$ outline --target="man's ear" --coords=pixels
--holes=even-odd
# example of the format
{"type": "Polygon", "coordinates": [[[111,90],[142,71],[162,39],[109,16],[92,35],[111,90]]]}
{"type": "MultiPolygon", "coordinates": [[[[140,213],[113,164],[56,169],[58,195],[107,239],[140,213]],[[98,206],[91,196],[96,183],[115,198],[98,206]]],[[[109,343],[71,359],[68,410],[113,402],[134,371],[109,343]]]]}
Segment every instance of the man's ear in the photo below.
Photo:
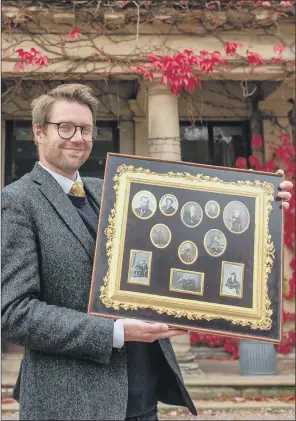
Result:
{"type": "Polygon", "coordinates": [[[33,128],[34,137],[34,141],[37,146],[42,143],[43,135],[43,131],[41,127],[39,125],[35,124],[34,124],[32,128],[33,128]]]}

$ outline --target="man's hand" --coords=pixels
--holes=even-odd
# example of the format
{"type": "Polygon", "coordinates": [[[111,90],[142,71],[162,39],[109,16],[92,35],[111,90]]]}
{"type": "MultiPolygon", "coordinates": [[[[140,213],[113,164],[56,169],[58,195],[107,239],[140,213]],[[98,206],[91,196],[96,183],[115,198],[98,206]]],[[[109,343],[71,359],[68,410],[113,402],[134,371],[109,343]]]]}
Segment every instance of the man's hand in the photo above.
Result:
{"type": "MultiPolygon", "coordinates": [[[[291,198],[291,193],[287,191],[293,188],[293,183],[287,180],[286,180],[282,182],[281,182],[279,186],[279,187],[282,191],[279,192],[277,196],[278,200],[281,199],[282,201],[281,206],[285,209],[287,210],[289,207],[289,201],[291,198]]],[[[281,169],[280,169],[276,171],[276,175],[277,174],[281,176],[284,176],[284,171],[281,169]]],[[[253,169],[250,169],[250,171],[253,171],[253,169]]]]}
{"type": "MultiPolygon", "coordinates": [[[[293,185],[291,181],[286,180],[282,182],[281,182],[279,186],[279,187],[282,191],[279,192],[277,197],[281,199],[282,199],[282,207],[287,210],[289,207],[289,203],[288,203],[291,198],[291,193],[286,190],[288,190],[292,189],[293,185]]],[[[284,176],[284,171],[281,169],[280,169],[275,173],[282,176],[284,176]]]]}
{"type": "Polygon", "coordinates": [[[178,336],[187,333],[187,331],[174,329],[170,329],[166,324],[158,323],[149,323],[137,320],[131,319],[123,319],[124,335],[124,340],[125,342],[129,341],[146,342],[150,343],[155,341],[155,340],[173,337],[174,336],[178,336]]]}

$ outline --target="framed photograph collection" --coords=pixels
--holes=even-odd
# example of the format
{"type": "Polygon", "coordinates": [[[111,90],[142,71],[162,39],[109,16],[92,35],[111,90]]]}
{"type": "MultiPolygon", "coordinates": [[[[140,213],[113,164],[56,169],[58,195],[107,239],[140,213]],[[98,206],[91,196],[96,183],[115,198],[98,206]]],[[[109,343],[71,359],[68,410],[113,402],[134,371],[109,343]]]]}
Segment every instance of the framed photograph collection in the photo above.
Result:
{"type": "Polygon", "coordinates": [[[125,318],[135,318],[150,322],[165,322],[171,327],[280,343],[282,326],[282,297],[283,213],[276,199],[281,177],[275,174],[154,159],[109,153],[107,159],[89,303],[88,313],[98,317],[125,318]]]}

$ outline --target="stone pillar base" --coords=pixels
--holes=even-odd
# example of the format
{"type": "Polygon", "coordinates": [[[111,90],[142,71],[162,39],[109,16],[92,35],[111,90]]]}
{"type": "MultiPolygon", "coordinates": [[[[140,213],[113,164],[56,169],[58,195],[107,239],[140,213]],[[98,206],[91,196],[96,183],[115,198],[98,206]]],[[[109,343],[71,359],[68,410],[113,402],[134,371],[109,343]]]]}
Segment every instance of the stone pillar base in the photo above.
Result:
{"type": "Polygon", "coordinates": [[[204,375],[204,372],[200,369],[199,364],[194,362],[188,363],[180,363],[179,361],[179,366],[183,375],[187,377],[188,376],[204,375]]]}
{"type": "Polygon", "coordinates": [[[188,334],[174,337],[171,340],[175,353],[179,365],[181,370],[184,375],[190,375],[203,374],[202,370],[199,367],[198,363],[195,362],[196,353],[192,349],[190,340],[189,333],[188,334]]]}

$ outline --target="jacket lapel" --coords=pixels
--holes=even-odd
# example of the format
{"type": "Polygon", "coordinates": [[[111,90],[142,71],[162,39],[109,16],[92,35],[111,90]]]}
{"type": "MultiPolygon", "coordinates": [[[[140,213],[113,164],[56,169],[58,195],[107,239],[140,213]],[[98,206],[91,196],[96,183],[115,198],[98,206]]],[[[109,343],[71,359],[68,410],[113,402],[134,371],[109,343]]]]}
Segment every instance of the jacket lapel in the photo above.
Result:
{"type": "Polygon", "coordinates": [[[94,254],[95,242],[72,203],[56,180],[45,170],[37,163],[31,173],[31,178],[41,186],[39,188],[41,192],[51,204],[58,214],[73,233],[78,239],[92,260],[94,254]]]}
{"type": "Polygon", "coordinates": [[[92,199],[95,203],[98,208],[99,210],[100,208],[101,199],[102,193],[102,186],[99,184],[95,184],[92,179],[91,181],[89,178],[82,178],[84,187],[86,191],[91,197],[92,199]]]}

